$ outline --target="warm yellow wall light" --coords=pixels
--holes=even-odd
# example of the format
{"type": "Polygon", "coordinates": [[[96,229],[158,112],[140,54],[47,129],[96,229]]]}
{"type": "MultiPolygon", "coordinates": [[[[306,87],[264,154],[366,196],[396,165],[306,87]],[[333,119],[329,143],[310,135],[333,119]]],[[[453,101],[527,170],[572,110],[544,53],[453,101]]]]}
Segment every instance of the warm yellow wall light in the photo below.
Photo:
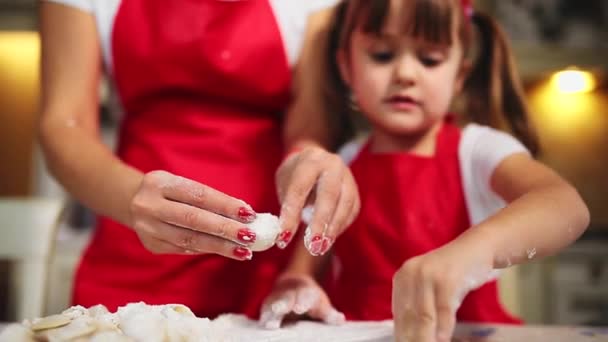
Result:
{"type": "Polygon", "coordinates": [[[596,88],[596,81],[594,75],[589,72],[573,68],[557,72],[552,76],[552,84],[559,92],[567,94],[590,92],[596,88]]]}

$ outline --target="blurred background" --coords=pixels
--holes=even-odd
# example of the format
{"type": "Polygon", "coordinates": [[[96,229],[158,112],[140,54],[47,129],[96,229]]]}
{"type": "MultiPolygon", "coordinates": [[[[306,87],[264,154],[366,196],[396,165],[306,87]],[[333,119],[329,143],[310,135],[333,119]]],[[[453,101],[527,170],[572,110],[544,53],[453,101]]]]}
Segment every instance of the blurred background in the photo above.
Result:
{"type": "MultiPolygon", "coordinates": [[[[556,170],[577,187],[591,210],[591,227],[579,241],[559,255],[508,270],[501,280],[501,294],[507,306],[530,323],[608,325],[608,23],[608,0],[519,0],[485,1],[477,0],[476,6],[497,16],[511,39],[517,54],[518,65],[534,115],[533,119],[539,130],[542,147],[540,160],[556,170]]],[[[68,197],[47,173],[36,142],[35,125],[39,102],[39,37],[37,31],[37,2],[33,0],[0,0],[0,321],[12,321],[24,314],[23,307],[34,307],[44,315],[59,312],[69,305],[69,296],[74,268],[92,230],[93,218],[91,214],[68,197]],[[43,246],[26,253],[18,253],[32,247],[16,248],[17,244],[43,246]]],[[[102,124],[102,134],[110,147],[115,142],[116,120],[109,115],[113,101],[104,83],[100,88],[102,124]]]]}

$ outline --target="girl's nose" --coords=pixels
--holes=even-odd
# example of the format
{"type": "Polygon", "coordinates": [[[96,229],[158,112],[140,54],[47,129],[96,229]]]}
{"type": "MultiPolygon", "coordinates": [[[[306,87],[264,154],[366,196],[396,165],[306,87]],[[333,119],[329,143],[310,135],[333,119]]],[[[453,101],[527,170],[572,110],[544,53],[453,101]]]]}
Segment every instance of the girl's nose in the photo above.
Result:
{"type": "Polygon", "coordinates": [[[414,55],[406,54],[399,58],[395,67],[395,77],[397,82],[403,85],[410,85],[415,84],[418,66],[417,60],[414,55]]]}

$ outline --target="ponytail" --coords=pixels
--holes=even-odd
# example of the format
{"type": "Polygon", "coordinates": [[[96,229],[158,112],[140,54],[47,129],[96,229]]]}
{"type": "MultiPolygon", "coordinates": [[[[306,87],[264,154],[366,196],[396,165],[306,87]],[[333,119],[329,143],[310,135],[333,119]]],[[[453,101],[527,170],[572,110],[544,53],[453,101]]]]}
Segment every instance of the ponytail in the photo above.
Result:
{"type": "Polygon", "coordinates": [[[504,33],[493,18],[483,13],[475,12],[471,20],[478,30],[479,51],[474,65],[464,85],[464,91],[467,96],[465,109],[472,121],[500,129],[507,129],[525,145],[534,156],[539,152],[539,145],[535,129],[529,120],[529,112],[522,85],[515,67],[514,59],[504,33]]]}

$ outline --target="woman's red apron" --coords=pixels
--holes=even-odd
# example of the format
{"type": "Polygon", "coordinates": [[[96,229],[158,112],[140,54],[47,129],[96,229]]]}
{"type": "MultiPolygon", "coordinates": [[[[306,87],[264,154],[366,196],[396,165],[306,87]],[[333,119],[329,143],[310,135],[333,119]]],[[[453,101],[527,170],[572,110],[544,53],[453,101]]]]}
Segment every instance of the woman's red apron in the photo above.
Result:
{"type": "MultiPolygon", "coordinates": [[[[247,202],[258,212],[279,212],[274,183],[274,173],[282,155],[280,117],[289,100],[290,72],[279,29],[268,1],[167,0],[129,0],[122,2],[115,19],[112,36],[113,75],[125,114],[120,131],[118,155],[124,162],[144,172],[163,170],[201,182],[247,202]]],[[[143,301],[150,304],[181,303],[187,305],[199,316],[213,317],[221,313],[236,312],[256,316],[262,301],[270,290],[275,278],[287,259],[285,252],[274,250],[255,254],[251,262],[241,262],[214,255],[193,256],[153,255],[144,248],[132,230],[106,218],[100,218],[92,242],[86,251],[77,273],[73,303],[84,305],[105,304],[111,310],[130,302],[143,301]]]]}
{"type": "MultiPolygon", "coordinates": [[[[351,320],[383,320],[392,318],[391,308],[392,278],[406,260],[435,249],[455,239],[470,226],[463,191],[459,167],[458,150],[461,130],[446,122],[438,135],[435,156],[423,157],[410,154],[375,154],[369,152],[369,145],[365,146],[350,167],[358,183],[362,204],[361,212],[355,222],[336,242],[334,249],[335,257],[334,274],[329,283],[329,291],[332,302],[351,320]]],[[[505,312],[499,301],[497,286],[495,280],[470,293],[465,299],[457,314],[458,321],[517,323],[521,322],[505,312]]]]}

